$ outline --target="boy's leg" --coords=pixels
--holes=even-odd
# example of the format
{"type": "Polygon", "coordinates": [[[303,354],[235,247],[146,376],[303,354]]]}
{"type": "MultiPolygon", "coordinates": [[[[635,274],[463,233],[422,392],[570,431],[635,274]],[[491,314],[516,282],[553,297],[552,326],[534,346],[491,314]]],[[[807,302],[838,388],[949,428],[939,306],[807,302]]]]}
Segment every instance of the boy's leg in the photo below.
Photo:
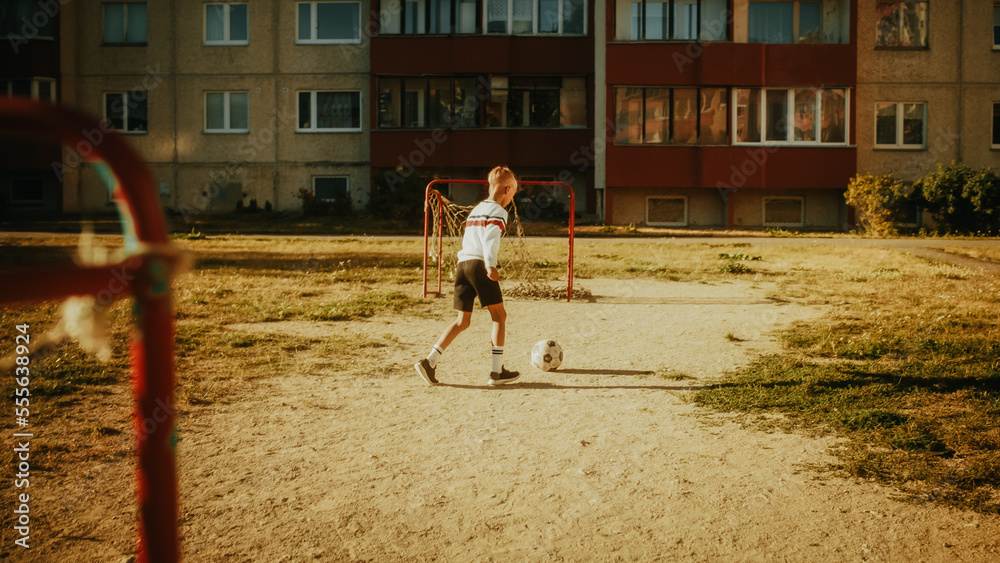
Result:
{"type": "Polygon", "coordinates": [[[471,312],[462,311],[460,310],[455,321],[446,328],[428,356],[424,359],[414,365],[417,372],[428,384],[434,385],[438,384],[435,373],[437,361],[451,342],[463,331],[470,325],[471,319],[471,312]]]}
{"type": "Polygon", "coordinates": [[[493,320],[492,325],[493,363],[489,382],[490,386],[512,382],[519,378],[519,373],[506,370],[503,366],[503,360],[505,336],[506,313],[503,302],[487,306],[493,320]]]}

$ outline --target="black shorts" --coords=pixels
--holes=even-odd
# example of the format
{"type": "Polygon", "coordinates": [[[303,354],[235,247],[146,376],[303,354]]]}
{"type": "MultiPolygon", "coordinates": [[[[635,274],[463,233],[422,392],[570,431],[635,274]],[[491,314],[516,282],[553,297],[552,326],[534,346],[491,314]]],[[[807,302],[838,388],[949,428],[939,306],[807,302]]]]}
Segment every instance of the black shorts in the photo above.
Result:
{"type": "Polygon", "coordinates": [[[498,304],[503,301],[499,283],[489,278],[484,260],[467,260],[458,263],[455,281],[454,308],[466,312],[472,312],[474,308],[474,301],[477,295],[482,307],[498,304]]]}

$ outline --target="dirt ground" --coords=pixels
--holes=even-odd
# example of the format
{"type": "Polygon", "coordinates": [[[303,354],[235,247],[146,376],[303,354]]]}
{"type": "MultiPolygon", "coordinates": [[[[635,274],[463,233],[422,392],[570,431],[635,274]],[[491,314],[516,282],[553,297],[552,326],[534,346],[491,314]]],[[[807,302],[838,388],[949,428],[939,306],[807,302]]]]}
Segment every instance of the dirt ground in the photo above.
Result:
{"type": "MultiPolygon", "coordinates": [[[[768,299],[769,286],[748,281],[714,284],[643,281],[579,280],[596,298],[591,302],[508,301],[507,365],[524,374],[518,383],[494,389],[485,385],[490,359],[488,314],[481,310],[439,363],[439,387],[426,386],[410,366],[427,353],[446,321],[392,316],[353,322],[288,322],[233,326],[242,330],[281,331],[317,337],[351,331],[398,339],[398,346],[383,349],[390,376],[362,378],[335,373],[283,373],[245,388],[246,400],[196,407],[179,419],[178,471],[180,480],[183,552],[187,561],[802,561],[1000,561],[1000,519],[940,507],[899,502],[890,488],[827,476],[812,467],[832,461],[833,440],[748,429],[731,417],[713,414],[688,402],[693,389],[777,346],[769,335],[791,322],[826,314],[825,307],[768,299]],[[527,355],[533,343],[542,338],[559,341],[567,355],[561,370],[546,373],[531,367],[527,355]],[[691,378],[672,381],[649,373],[668,371],[691,378]]],[[[119,509],[101,495],[116,484],[124,499],[134,491],[130,475],[94,467],[65,505],[63,539],[47,547],[67,560],[123,561],[133,546],[133,530],[90,513],[119,509]],[[93,505],[82,518],[73,509],[93,505]]],[[[450,299],[439,299],[441,310],[450,310],[450,299]]]]}

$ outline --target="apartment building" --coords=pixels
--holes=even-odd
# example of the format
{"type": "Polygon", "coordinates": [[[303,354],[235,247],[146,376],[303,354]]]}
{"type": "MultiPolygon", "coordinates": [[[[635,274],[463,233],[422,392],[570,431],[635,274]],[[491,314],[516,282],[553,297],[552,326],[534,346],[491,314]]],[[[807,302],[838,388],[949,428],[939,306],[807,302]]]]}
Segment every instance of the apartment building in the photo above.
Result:
{"type": "MultiPolygon", "coordinates": [[[[974,0],[886,2],[873,0],[860,0],[859,8],[857,100],[858,132],[858,173],[891,174],[904,181],[912,181],[934,169],[935,164],[957,160],[974,167],[988,166],[1000,172],[1000,2],[974,0]]],[[[911,218],[915,226],[922,219],[913,208],[911,218]]]]}
{"type": "MultiPolygon", "coordinates": [[[[854,220],[842,194],[855,173],[887,173],[912,181],[939,163],[959,159],[973,166],[1000,166],[1000,2],[965,0],[366,0],[213,2],[201,0],[58,2],[58,13],[41,17],[44,1],[12,0],[0,12],[4,33],[20,32],[24,21],[42,24],[17,53],[3,51],[0,95],[30,95],[84,108],[127,136],[153,167],[163,205],[187,214],[225,212],[253,200],[280,210],[299,209],[298,190],[309,189],[322,199],[364,204],[375,182],[405,190],[431,177],[482,178],[494,164],[507,163],[525,179],[568,181],[577,195],[577,212],[615,224],[700,228],[845,230],[854,220]]],[[[0,194],[5,210],[87,212],[109,209],[109,195],[94,166],[75,148],[37,154],[8,143],[0,194]]],[[[451,198],[467,204],[482,196],[480,189],[454,186],[451,198]]],[[[554,206],[566,200],[557,190],[554,206]]]]}
{"type": "MultiPolygon", "coordinates": [[[[0,36],[2,43],[0,50],[0,98],[11,96],[28,97],[50,103],[57,103],[60,89],[60,26],[58,9],[41,10],[39,6],[25,2],[1,2],[0,7],[0,36]]],[[[63,209],[61,184],[53,173],[53,165],[61,162],[59,147],[35,144],[0,137],[0,219],[21,215],[56,214],[63,209]]]]}
{"type": "MultiPolygon", "coordinates": [[[[195,0],[149,0],[145,2],[76,2],[63,5],[63,103],[78,106],[104,119],[130,140],[153,168],[163,205],[186,214],[231,211],[252,200],[277,210],[299,209],[302,203],[296,196],[302,187],[332,198],[351,197],[362,199],[367,190],[369,175],[369,131],[362,120],[369,95],[369,47],[362,31],[362,17],[370,11],[368,1],[316,2],[284,2],[277,0],[220,3],[195,0]]],[[[109,195],[96,170],[71,151],[64,155],[64,210],[93,211],[109,205],[109,195]]]]}
{"type": "Polygon", "coordinates": [[[606,56],[598,64],[604,69],[605,113],[609,131],[604,169],[597,174],[604,184],[605,219],[608,223],[679,227],[843,229],[849,219],[842,193],[855,171],[856,143],[853,108],[856,82],[856,5],[852,0],[801,1],[709,0],[608,0],[606,12],[606,56]]]}

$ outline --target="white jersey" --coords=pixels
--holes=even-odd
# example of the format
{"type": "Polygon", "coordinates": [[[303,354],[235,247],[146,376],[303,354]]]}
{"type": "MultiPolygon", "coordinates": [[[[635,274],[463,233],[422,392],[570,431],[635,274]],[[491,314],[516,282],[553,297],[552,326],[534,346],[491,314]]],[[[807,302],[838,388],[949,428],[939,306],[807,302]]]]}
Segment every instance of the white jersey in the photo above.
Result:
{"type": "Polygon", "coordinates": [[[502,235],[505,230],[508,217],[508,212],[495,201],[486,199],[474,207],[466,221],[462,249],[457,253],[458,262],[469,260],[483,260],[487,268],[496,267],[500,240],[502,235]]]}

